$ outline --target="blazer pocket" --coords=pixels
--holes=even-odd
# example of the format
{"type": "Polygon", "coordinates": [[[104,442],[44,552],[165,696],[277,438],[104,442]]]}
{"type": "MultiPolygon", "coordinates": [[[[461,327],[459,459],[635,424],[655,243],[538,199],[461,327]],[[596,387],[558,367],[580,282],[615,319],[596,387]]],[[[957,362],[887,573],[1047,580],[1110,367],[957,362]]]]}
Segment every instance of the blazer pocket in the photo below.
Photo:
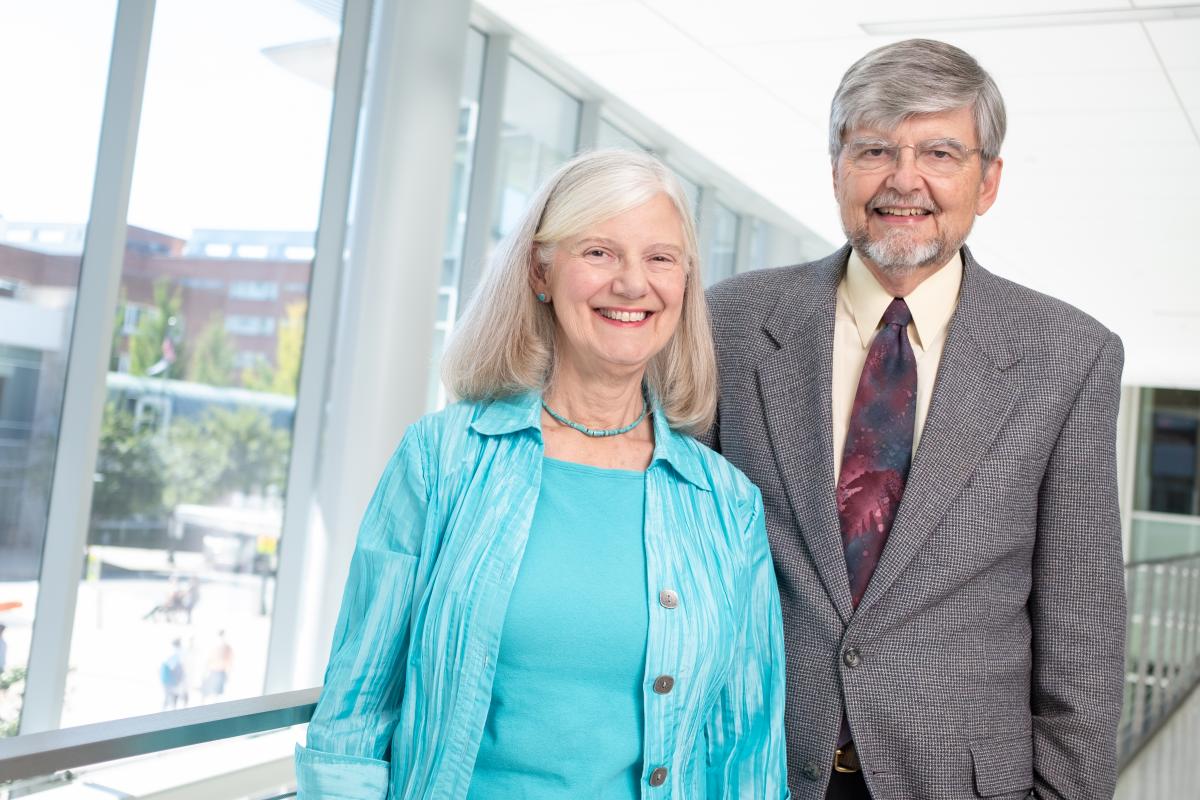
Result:
{"type": "Polygon", "coordinates": [[[974,766],[976,789],[980,796],[990,798],[1005,795],[1023,797],[1033,788],[1033,753],[1031,732],[1018,735],[979,740],[971,743],[970,747],[974,766]]]}

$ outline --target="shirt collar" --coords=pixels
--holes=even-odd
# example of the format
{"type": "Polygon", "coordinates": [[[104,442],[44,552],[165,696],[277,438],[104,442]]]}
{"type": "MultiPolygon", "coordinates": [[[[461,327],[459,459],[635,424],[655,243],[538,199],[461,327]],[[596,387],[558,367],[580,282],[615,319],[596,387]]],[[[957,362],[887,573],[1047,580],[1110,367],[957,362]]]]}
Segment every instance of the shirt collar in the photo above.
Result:
{"type": "MultiPolygon", "coordinates": [[[[525,393],[497,399],[487,404],[470,426],[478,433],[488,436],[509,434],[532,429],[541,440],[541,393],[531,391],[525,393]]],[[[680,476],[700,489],[710,490],[710,485],[705,479],[696,454],[684,435],[672,429],[656,397],[651,392],[649,399],[652,412],[650,418],[654,433],[655,444],[651,463],[662,461],[670,465],[680,476]]]]}
{"type": "MultiPolygon", "coordinates": [[[[905,299],[913,318],[914,346],[923,351],[934,343],[947,327],[956,307],[963,274],[962,256],[956,251],[950,261],[918,285],[905,299]]],[[[864,349],[869,347],[885,311],[894,298],[878,282],[856,251],[851,251],[843,285],[848,306],[864,349]]]]}
{"type": "Polygon", "coordinates": [[[534,429],[541,439],[541,394],[533,391],[496,399],[487,403],[476,419],[471,423],[471,427],[478,433],[489,436],[509,434],[528,429],[534,429]]]}

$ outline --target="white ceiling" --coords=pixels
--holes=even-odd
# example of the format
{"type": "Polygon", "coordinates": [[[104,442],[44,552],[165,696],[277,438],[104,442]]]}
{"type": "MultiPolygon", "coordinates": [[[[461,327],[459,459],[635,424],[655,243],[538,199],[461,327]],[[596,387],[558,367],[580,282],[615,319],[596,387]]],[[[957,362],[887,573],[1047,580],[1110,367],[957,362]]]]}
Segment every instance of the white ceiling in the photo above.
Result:
{"type": "MultiPolygon", "coordinates": [[[[843,241],[830,186],[826,125],[829,101],[844,70],[869,49],[910,36],[928,35],[959,45],[977,57],[999,83],[1010,111],[1000,201],[977,225],[970,242],[979,260],[994,271],[1077,304],[1120,333],[1126,342],[1126,384],[1200,388],[1200,75],[1200,18],[1112,24],[1040,25],[1036,19],[1017,20],[1015,26],[972,30],[970,20],[997,16],[996,4],[974,0],[904,4],[874,0],[833,4],[783,0],[480,0],[481,6],[831,242],[843,241]],[[895,36],[868,36],[863,24],[912,22],[911,30],[895,36]],[[927,34],[920,20],[963,20],[962,29],[927,34]]],[[[1153,3],[1113,0],[1009,0],[1002,14],[1013,15],[1177,7],[1194,14],[1197,4],[1157,0],[1153,3]]]]}

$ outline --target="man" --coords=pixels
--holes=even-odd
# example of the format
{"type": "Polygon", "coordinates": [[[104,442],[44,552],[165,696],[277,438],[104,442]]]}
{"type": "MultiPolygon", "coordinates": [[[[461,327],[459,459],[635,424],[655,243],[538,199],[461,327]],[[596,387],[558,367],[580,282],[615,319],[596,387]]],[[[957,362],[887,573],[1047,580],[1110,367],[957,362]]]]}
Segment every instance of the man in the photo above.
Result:
{"type": "Polygon", "coordinates": [[[1119,338],[1079,310],[988,273],[963,245],[976,215],[986,213],[998,194],[1005,117],[996,84],[969,54],[944,43],[915,39],[877,49],[849,68],[833,100],[830,127],[833,184],[849,244],[821,262],[739,275],[709,291],[721,378],[720,411],[711,441],[762,489],[782,599],[788,663],[788,778],[794,798],[1052,798],[1111,798],[1115,782],[1115,737],[1123,686],[1125,605],[1115,466],[1115,427],[1123,353],[1119,338]]]}
{"type": "Polygon", "coordinates": [[[220,697],[224,693],[233,659],[233,649],[226,639],[225,631],[218,631],[218,639],[208,657],[207,670],[202,686],[202,702],[207,702],[210,697],[220,697]]]}

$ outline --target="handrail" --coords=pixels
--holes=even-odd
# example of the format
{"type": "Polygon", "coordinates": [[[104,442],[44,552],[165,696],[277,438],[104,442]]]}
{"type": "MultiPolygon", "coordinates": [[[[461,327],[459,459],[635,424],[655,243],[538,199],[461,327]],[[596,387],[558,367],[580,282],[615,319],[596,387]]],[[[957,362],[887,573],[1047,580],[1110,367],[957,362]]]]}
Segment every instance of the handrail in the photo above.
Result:
{"type": "Polygon", "coordinates": [[[1200,554],[1194,553],[1184,553],[1184,554],[1172,556],[1164,558],[1158,558],[1130,561],[1125,564],[1126,570],[1137,567],[1146,566],[1169,565],[1169,564],[1189,561],[1197,559],[1200,554]]]}
{"type": "Polygon", "coordinates": [[[1200,553],[1127,564],[1125,570],[1128,604],[1126,658],[1126,692],[1119,734],[1120,767],[1128,765],[1200,683],[1200,553]]]}
{"type": "Polygon", "coordinates": [[[31,734],[0,740],[0,782],[45,776],[62,770],[302,724],[310,720],[320,692],[318,687],[170,711],[31,734]]]}
{"type": "MultiPolygon", "coordinates": [[[[1200,682],[1200,553],[1150,561],[1129,563],[1125,566],[1128,600],[1126,695],[1119,739],[1120,767],[1126,766],[1200,682]]],[[[67,769],[302,724],[310,720],[320,693],[319,687],[74,727],[0,740],[0,782],[39,777],[67,769]]]]}

